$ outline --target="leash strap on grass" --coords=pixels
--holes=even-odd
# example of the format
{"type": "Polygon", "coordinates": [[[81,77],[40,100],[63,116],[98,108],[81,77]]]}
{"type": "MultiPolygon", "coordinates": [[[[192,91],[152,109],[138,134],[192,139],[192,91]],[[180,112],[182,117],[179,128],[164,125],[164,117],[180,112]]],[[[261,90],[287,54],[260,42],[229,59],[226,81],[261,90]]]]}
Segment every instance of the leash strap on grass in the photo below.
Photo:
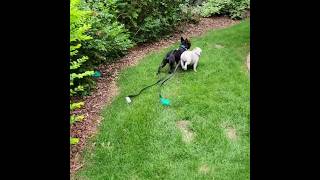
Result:
{"type": "Polygon", "coordinates": [[[161,92],[161,88],[164,84],[165,82],[172,78],[175,74],[177,69],[180,65],[180,61],[179,61],[173,73],[170,75],[169,76],[167,79],[163,80],[163,81],[159,86],[159,97],[162,98],[161,92]]]}
{"type": "Polygon", "coordinates": [[[161,78],[163,79],[160,79],[155,83],[151,85],[147,86],[140,90],[141,91],[137,94],[127,96],[131,98],[139,95],[142,93],[142,92],[148,88],[149,88],[157,84],[164,79],[166,78],[161,78]]]}
{"type": "Polygon", "coordinates": [[[139,93],[132,95],[126,96],[130,98],[135,97],[139,95],[145,90],[157,84],[162,81],[164,81],[160,84],[159,89],[159,94],[160,98],[162,97],[161,94],[161,88],[165,82],[172,78],[174,75],[177,69],[180,64],[180,60],[176,67],[173,73],[166,78],[167,77],[159,78],[159,80],[153,84],[150,85],[145,87],[142,89],[141,89],[139,93]]]}

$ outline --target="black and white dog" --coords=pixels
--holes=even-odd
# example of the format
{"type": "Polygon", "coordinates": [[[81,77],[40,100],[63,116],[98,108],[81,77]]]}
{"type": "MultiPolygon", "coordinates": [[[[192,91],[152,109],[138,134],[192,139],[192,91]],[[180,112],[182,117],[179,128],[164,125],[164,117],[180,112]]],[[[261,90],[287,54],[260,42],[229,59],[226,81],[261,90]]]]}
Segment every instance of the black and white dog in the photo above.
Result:
{"type": "Polygon", "coordinates": [[[159,75],[161,68],[165,67],[169,62],[170,67],[169,74],[173,73],[175,67],[175,63],[177,65],[179,65],[180,58],[182,53],[187,50],[190,49],[191,45],[190,41],[186,38],[185,40],[182,36],[181,39],[181,43],[179,49],[172,50],[166,54],[165,58],[162,61],[158,69],[157,75],[158,73],[159,75]]]}

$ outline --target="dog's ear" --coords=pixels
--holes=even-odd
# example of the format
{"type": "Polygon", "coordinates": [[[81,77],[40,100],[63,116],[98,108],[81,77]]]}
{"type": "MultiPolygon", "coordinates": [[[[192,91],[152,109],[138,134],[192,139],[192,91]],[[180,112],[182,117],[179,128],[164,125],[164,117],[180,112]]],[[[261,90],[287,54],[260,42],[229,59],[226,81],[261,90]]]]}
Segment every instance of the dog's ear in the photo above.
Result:
{"type": "Polygon", "coordinates": [[[191,44],[189,39],[187,37],[185,40],[186,43],[191,44]]]}
{"type": "Polygon", "coordinates": [[[184,40],[182,36],[181,37],[181,42],[185,41],[184,40]]]}
{"type": "Polygon", "coordinates": [[[190,43],[189,39],[185,39],[186,45],[187,43],[187,45],[188,50],[191,46],[191,41],[190,43]]]}

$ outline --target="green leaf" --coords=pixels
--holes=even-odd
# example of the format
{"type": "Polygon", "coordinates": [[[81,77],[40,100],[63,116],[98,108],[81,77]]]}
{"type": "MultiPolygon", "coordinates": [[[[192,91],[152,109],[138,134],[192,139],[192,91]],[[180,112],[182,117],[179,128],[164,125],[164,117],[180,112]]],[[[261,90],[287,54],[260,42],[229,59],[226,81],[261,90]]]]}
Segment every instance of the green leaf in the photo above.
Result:
{"type": "Polygon", "coordinates": [[[70,110],[73,111],[73,110],[81,108],[84,104],[84,102],[79,102],[77,103],[71,103],[70,106],[70,110]]]}
{"type": "Polygon", "coordinates": [[[70,137],[70,144],[73,145],[77,144],[79,142],[79,138],[76,138],[70,137]]]}

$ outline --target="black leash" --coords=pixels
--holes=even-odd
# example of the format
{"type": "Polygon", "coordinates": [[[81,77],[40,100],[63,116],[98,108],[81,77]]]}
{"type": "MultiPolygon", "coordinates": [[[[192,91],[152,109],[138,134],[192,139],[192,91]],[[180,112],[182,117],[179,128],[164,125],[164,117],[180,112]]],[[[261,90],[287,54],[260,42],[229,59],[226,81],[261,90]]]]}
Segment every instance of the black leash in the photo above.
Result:
{"type": "Polygon", "coordinates": [[[128,97],[130,98],[135,97],[139,95],[145,90],[148,88],[149,88],[157,84],[164,79],[166,78],[161,78],[163,79],[160,79],[155,83],[151,85],[147,86],[140,90],[140,92],[136,94],[127,96],[128,97]]]}
{"type": "MultiPolygon", "coordinates": [[[[162,98],[161,91],[161,87],[163,86],[165,82],[172,78],[175,74],[177,69],[180,65],[180,60],[179,60],[173,73],[166,78],[165,77],[161,78],[159,78],[159,80],[153,84],[150,85],[145,87],[142,89],[141,89],[139,93],[131,95],[128,95],[126,98],[126,100],[129,104],[131,101],[130,97],[131,98],[138,96],[145,90],[157,84],[162,81],[164,81],[160,84],[159,89],[159,96],[161,100],[162,98]]],[[[180,45],[180,48],[183,48],[184,50],[188,50],[187,49],[184,45],[180,45]]],[[[161,76],[158,73],[159,77],[161,76]]]]}
{"type": "Polygon", "coordinates": [[[161,78],[160,77],[158,81],[153,84],[150,85],[145,87],[142,89],[141,89],[139,93],[131,95],[128,95],[126,98],[127,102],[130,103],[131,101],[131,99],[129,99],[137,96],[138,96],[145,90],[161,82],[162,80],[162,82],[159,87],[159,95],[161,99],[162,97],[161,92],[161,88],[164,84],[167,81],[173,77],[176,72],[177,69],[180,64],[180,61],[179,61],[174,71],[171,75],[167,76],[167,78],[165,77],[161,78]]]}
{"type": "Polygon", "coordinates": [[[169,74],[169,77],[162,82],[159,87],[159,97],[162,98],[161,92],[161,88],[165,82],[172,78],[175,74],[177,69],[180,65],[180,60],[176,66],[176,67],[174,71],[170,76],[169,74]]]}

